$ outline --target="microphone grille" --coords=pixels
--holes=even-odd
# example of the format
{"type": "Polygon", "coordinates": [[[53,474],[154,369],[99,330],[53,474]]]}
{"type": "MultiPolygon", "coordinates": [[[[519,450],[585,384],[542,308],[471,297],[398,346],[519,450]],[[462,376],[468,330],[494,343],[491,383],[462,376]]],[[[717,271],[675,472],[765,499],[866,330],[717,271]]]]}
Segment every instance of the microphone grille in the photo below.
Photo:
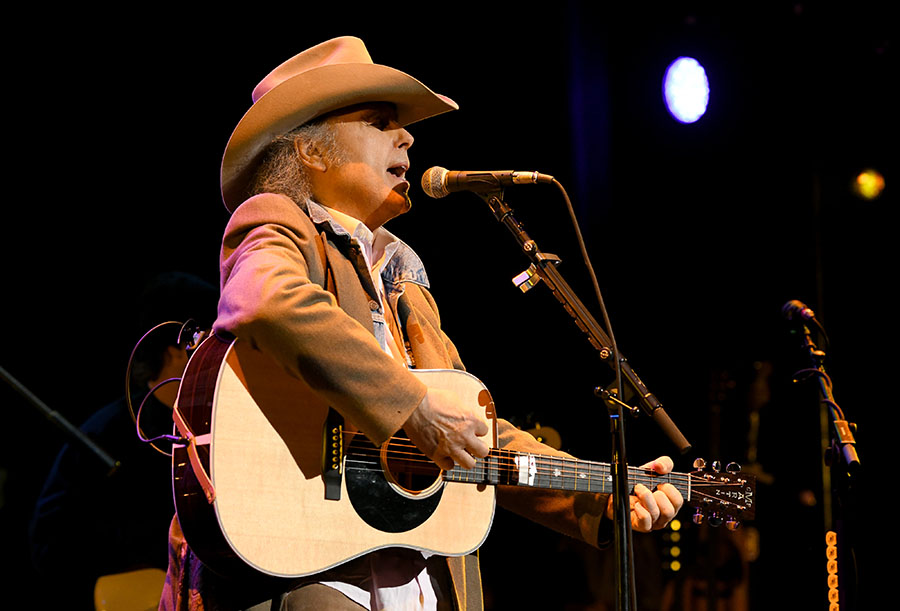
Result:
{"type": "Polygon", "coordinates": [[[421,184],[423,190],[428,196],[436,199],[446,197],[450,192],[446,189],[445,182],[448,171],[441,167],[435,166],[430,168],[422,175],[421,184]]]}
{"type": "Polygon", "coordinates": [[[815,318],[815,313],[804,303],[798,300],[791,300],[782,307],[782,314],[788,321],[792,321],[795,317],[806,320],[810,320],[815,318]]]}

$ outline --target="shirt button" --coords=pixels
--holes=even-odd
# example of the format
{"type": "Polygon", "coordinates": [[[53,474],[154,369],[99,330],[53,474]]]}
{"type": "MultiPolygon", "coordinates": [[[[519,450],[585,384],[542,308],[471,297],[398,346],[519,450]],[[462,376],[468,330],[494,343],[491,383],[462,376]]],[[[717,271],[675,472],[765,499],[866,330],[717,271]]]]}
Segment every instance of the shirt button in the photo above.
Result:
{"type": "Polygon", "coordinates": [[[374,300],[370,300],[368,304],[371,311],[378,311],[379,309],[379,304],[374,300]]]}

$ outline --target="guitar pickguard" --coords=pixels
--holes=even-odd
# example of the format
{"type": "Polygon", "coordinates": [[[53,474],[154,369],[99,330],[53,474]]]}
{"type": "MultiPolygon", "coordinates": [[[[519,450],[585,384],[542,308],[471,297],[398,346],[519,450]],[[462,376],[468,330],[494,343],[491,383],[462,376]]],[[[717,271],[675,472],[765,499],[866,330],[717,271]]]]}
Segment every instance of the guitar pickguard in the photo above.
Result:
{"type": "Polygon", "coordinates": [[[435,512],[442,498],[443,484],[440,480],[440,470],[435,467],[437,479],[429,483],[427,475],[422,476],[422,482],[389,480],[385,473],[381,450],[363,437],[358,435],[348,448],[345,459],[345,472],[346,490],[351,504],[360,518],[372,527],[385,533],[400,533],[412,530],[425,522],[435,512]]]}

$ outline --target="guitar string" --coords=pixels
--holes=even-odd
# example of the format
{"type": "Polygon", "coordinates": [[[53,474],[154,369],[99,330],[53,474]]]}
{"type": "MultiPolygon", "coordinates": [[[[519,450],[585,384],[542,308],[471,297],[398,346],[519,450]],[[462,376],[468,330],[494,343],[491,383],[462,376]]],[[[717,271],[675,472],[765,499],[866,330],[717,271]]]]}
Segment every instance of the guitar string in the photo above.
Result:
{"type": "MultiPolygon", "coordinates": [[[[702,476],[676,473],[662,474],[636,468],[629,468],[629,478],[634,483],[655,484],[670,483],[677,484],[690,482],[693,488],[713,488],[742,487],[746,482],[736,481],[708,480],[702,476]]],[[[598,477],[605,481],[609,476],[609,466],[599,463],[588,463],[587,468],[562,469],[552,466],[537,466],[534,477],[576,478],[580,475],[595,481],[598,477]]],[[[488,463],[479,458],[479,463],[474,469],[464,469],[457,466],[446,474],[451,479],[466,479],[482,477],[484,471],[494,471],[505,474],[519,472],[518,467],[500,463],[488,463]]],[[[374,447],[365,449],[357,454],[368,453],[372,458],[380,457],[380,450],[374,447]]],[[[419,458],[410,460],[404,459],[407,463],[411,462],[436,467],[433,462],[419,458]]],[[[577,460],[560,457],[561,460],[572,462],[577,460]]],[[[382,471],[381,467],[375,467],[370,471],[382,471]]],[[[348,456],[348,465],[355,462],[348,456]]],[[[356,461],[365,466],[365,462],[356,461]]],[[[353,467],[361,470],[365,467],[353,467]]],[[[587,461],[581,461],[582,465],[587,461]]]]}
{"type": "MultiPolygon", "coordinates": [[[[585,478],[580,478],[558,474],[549,471],[535,473],[535,480],[545,481],[549,483],[560,482],[568,478],[577,483],[583,481],[590,485],[599,482],[601,487],[605,487],[610,483],[608,477],[596,477],[596,474],[590,474],[585,478]]],[[[468,470],[445,472],[444,477],[450,481],[478,483],[486,481],[487,475],[476,468],[468,470]]],[[[664,476],[646,476],[642,477],[638,474],[637,478],[633,476],[628,479],[633,484],[643,484],[649,487],[655,484],[671,484],[676,485],[690,481],[689,477],[685,476],[678,481],[674,480],[670,481],[664,476]]],[[[708,482],[701,479],[691,483],[691,490],[701,494],[700,488],[716,488],[720,489],[730,487],[739,488],[745,485],[739,482],[708,482]]],[[[359,461],[353,462],[348,459],[346,469],[376,473],[381,473],[385,471],[380,467],[372,467],[367,463],[359,461]]],[[[501,467],[496,467],[483,470],[496,472],[498,476],[518,473],[517,469],[501,467]]],[[[515,478],[504,478],[514,482],[515,478]]],[[[547,486],[556,487],[568,488],[567,486],[547,486]]]]}
{"type": "MultiPolygon", "coordinates": [[[[730,488],[743,488],[745,484],[741,482],[735,482],[709,481],[702,477],[686,474],[676,474],[684,480],[694,480],[690,488],[694,502],[700,499],[710,499],[721,508],[734,507],[745,510],[747,506],[738,502],[704,493],[702,488],[715,488],[719,490],[730,488]]],[[[459,481],[465,483],[479,483],[484,481],[484,472],[492,470],[498,473],[518,473],[518,468],[495,465],[487,468],[479,467],[472,469],[461,469],[457,467],[455,472],[450,472],[451,481],[459,481]]],[[[655,473],[640,472],[636,473],[637,477],[631,477],[632,483],[668,483],[660,480],[661,476],[655,473]],[[642,473],[647,474],[641,478],[642,473]]],[[[365,465],[361,467],[347,467],[353,469],[380,473],[384,471],[379,467],[371,468],[368,463],[357,460],[351,461],[348,457],[348,464],[353,462],[365,465]]],[[[547,485],[539,485],[535,487],[555,489],[566,489],[566,487],[548,485],[560,481],[556,479],[546,479],[547,485]]],[[[609,482],[604,476],[599,483],[599,491],[606,491],[606,486],[609,482]]],[[[596,478],[591,477],[587,482],[589,489],[591,484],[597,483],[596,478]]],[[[377,448],[371,447],[368,452],[374,457],[377,448]]]]}
{"type": "MultiPolygon", "coordinates": [[[[536,466],[536,474],[543,474],[570,477],[585,475],[593,477],[604,477],[609,475],[609,465],[565,457],[538,456],[536,466]]],[[[458,466],[454,467],[453,473],[462,475],[466,472],[488,469],[496,469],[513,472],[519,472],[519,466],[509,464],[517,454],[521,456],[532,456],[526,453],[518,453],[514,451],[493,449],[494,458],[503,461],[499,463],[488,462],[482,458],[477,458],[477,466],[471,469],[464,469],[458,466]]],[[[650,482],[665,483],[669,481],[690,480],[691,475],[677,473],[661,474],[635,467],[629,467],[629,475],[633,478],[640,478],[650,482]]],[[[387,452],[389,460],[395,459],[416,465],[426,465],[436,467],[434,463],[418,452],[402,452],[391,449],[387,452]]],[[[357,454],[381,458],[381,448],[372,447],[370,448],[357,448],[357,454]]]]}
{"type": "MultiPolygon", "coordinates": [[[[565,457],[542,457],[538,455],[539,461],[536,465],[535,476],[576,477],[580,475],[593,479],[609,479],[609,465],[565,457]],[[561,469],[557,464],[544,465],[539,463],[559,460],[574,467],[570,469],[561,469]]],[[[693,488],[714,488],[743,487],[747,481],[734,481],[718,479],[713,476],[711,480],[702,475],[687,473],[659,474],[648,470],[629,466],[629,477],[633,483],[678,483],[689,482],[693,488]]],[[[461,478],[480,477],[487,471],[494,471],[500,473],[519,473],[519,467],[511,462],[516,455],[528,455],[515,451],[499,449],[492,449],[494,456],[502,462],[488,462],[484,459],[477,459],[478,465],[470,470],[456,466],[446,474],[451,478],[461,478]]],[[[399,457],[403,462],[438,467],[420,452],[412,453],[391,451],[387,452],[389,457],[399,457]],[[415,458],[403,458],[410,455],[415,458]]],[[[380,460],[381,449],[374,446],[358,448],[356,455],[380,460]]],[[[381,467],[375,467],[372,471],[382,471],[381,467]]],[[[353,462],[348,454],[348,465],[353,462]]]]}
{"type": "MultiPolygon", "coordinates": [[[[744,484],[737,482],[708,482],[701,480],[691,484],[690,488],[692,496],[704,496],[710,498],[718,498],[704,492],[703,488],[713,488],[720,490],[731,488],[743,488],[744,484]]],[[[544,477],[545,478],[535,477],[536,481],[545,483],[540,483],[534,487],[540,488],[559,489],[573,489],[568,486],[552,486],[554,482],[560,482],[561,477],[556,476],[552,478],[544,477]]],[[[588,488],[592,488],[602,491],[606,491],[610,484],[608,478],[590,478],[583,480],[588,488]]],[[[468,474],[461,476],[450,474],[449,481],[464,483],[486,483],[485,477],[476,474],[473,478],[468,474]]],[[[383,473],[383,469],[366,466],[357,466],[349,465],[346,470],[351,470],[375,473],[383,473]]],[[[643,483],[650,484],[673,483],[671,482],[658,482],[656,478],[640,481],[630,478],[631,484],[643,483]]],[[[486,482],[503,484],[506,482],[486,482]]],[[[509,473],[514,470],[505,470],[509,473]]],[[[579,490],[578,486],[574,490],[579,490]]],[[[515,482],[515,479],[509,481],[515,482]]]]}
{"type": "MultiPolygon", "coordinates": [[[[609,465],[607,464],[570,458],[544,455],[533,455],[509,450],[493,449],[494,457],[509,462],[517,455],[524,456],[536,456],[538,462],[536,466],[538,472],[559,473],[566,475],[570,473],[578,474],[588,472],[592,475],[608,475],[609,465]],[[544,464],[553,462],[557,464],[544,464]]],[[[404,452],[393,449],[387,451],[389,459],[394,458],[408,463],[437,466],[419,451],[404,452]]],[[[661,474],[636,467],[629,467],[629,472],[635,476],[644,477],[649,480],[670,479],[690,479],[691,475],[675,473],[661,474]]],[[[518,472],[518,466],[512,466],[504,464],[487,463],[484,458],[477,458],[478,465],[472,469],[463,469],[457,466],[453,468],[458,472],[469,471],[486,468],[493,469],[499,468],[518,472]]],[[[382,449],[372,446],[367,448],[357,448],[357,455],[368,455],[380,457],[382,449]]]]}
{"type": "MultiPolygon", "coordinates": [[[[714,488],[743,487],[746,482],[736,481],[709,480],[702,476],[676,473],[660,474],[635,467],[628,467],[629,479],[634,483],[652,484],[671,483],[676,486],[680,483],[689,483],[698,495],[703,494],[698,488],[714,488]]],[[[536,464],[535,477],[555,477],[559,478],[585,476],[594,480],[599,476],[601,480],[609,476],[609,465],[565,457],[557,457],[536,455],[540,462],[558,461],[564,465],[572,465],[572,468],[561,468],[557,465],[536,464]],[[579,463],[587,466],[580,468],[574,464],[579,463]]],[[[520,470],[514,465],[488,463],[483,459],[476,459],[479,463],[472,469],[464,469],[457,466],[447,474],[452,478],[462,478],[466,479],[480,471],[491,470],[504,473],[516,473],[520,470]]],[[[395,441],[405,442],[405,446],[412,451],[406,452],[396,450],[397,444],[392,444],[392,449],[388,451],[389,458],[394,457],[409,462],[437,466],[406,439],[401,437],[392,437],[395,441]]],[[[508,461],[516,455],[531,455],[503,449],[492,448],[495,458],[508,461]]],[[[372,456],[380,456],[382,449],[373,445],[357,449],[360,454],[367,453],[372,456]]],[[[365,436],[359,432],[348,432],[352,436],[365,436]]]]}
{"type": "MultiPolygon", "coordinates": [[[[585,473],[589,476],[608,476],[609,465],[565,457],[538,456],[539,463],[554,461],[558,464],[536,464],[536,475],[553,475],[565,477],[574,477],[585,473]]],[[[693,478],[698,482],[704,481],[690,474],[681,474],[677,473],[661,474],[635,467],[629,467],[629,475],[633,478],[652,483],[664,483],[682,480],[686,482],[693,478]]],[[[388,450],[388,458],[403,460],[408,463],[437,466],[413,446],[408,445],[414,451],[404,452],[394,449],[388,450]]],[[[472,469],[454,468],[456,475],[464,476],[464,472],[470,472],[482,469],[500,469],[504,471],[517,472],[519,467],[502,464],[486,463],[484,459],[477,459],[478,465],[472,469]]],[[[359,454],[367,454],[380,457],[382,449],[374,446],[356,449],[359,454]]],[[[492,452],[507,455],[494,457],[509,461],[515,456],[516,452],[502,449],[493,449],[492,452]]]]}
{"type": "MultiPolygon", "coordinates": [[[[715,503],[719,509],[726,509],[730,507],[734,507],[740,510],[747,510],[749,506],[730,499],[726,499],[703,492],[702,487],[710,487],[720,489],[731,487],[743,487],[743,483],[735,482],[713,482],[699,479],[691,485],[692,499],[695,505],[700,500],[709,499],[715,503]]],[[[347,460],[348,464],[352,462],[365,466],[348,466],[347,470],[359,471],[373,473],[384,473],[380,467],[371,467],[369,463],[362,461],[353,461],[347,460]]],[[[470,481],[468,477],[464,479],[451,479],[450,481],[475,484],[484,482],[484,480],[477,478],[470,481]]],[[[609,483],[607,479],[601,477],[599,489],[595,492],[608,492],[607,488],[609,483]]],[[[551,489],[571,489],[566,487],[555,487],[551,485],[537,485],[536,488],[551,489]]],[[[588,482],[588,489],[579,491],[591,492],[590,483],[596,483],[596,479],[591,478],[588,482]]],[[[517,469],[497,468],[493,470],[500,471],[517,472],[517,469]]],[[[467,475],[478,469],[463,470],[467,475]]],[[[657,479],[657,476],[652,476],[652,479],[657,479]]]]}

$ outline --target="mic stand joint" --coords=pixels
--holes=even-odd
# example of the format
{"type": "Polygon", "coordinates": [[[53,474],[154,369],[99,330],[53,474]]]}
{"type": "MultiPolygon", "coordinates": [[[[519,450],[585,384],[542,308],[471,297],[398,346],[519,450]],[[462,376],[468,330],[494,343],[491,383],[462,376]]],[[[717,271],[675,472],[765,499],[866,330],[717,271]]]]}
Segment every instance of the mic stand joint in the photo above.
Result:
{"type": "Polygon", "coordinates": [[[633,416],[637,416],[639,412],[638,408],[627,404],[619,399],[615,388],[609,389],[601,387],[594,388],[594,394],[599,397],[607,403],[611,409],[618,407],[628,411],[633,416]]]}

